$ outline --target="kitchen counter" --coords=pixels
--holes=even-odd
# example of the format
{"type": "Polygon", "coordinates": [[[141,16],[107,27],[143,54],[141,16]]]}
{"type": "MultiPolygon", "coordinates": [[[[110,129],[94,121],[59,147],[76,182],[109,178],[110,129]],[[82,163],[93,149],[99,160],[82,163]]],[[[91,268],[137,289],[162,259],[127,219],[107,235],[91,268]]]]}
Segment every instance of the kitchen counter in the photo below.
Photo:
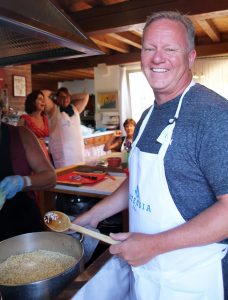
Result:
{"type": "Polygon", "coordinates": [[[115,131],[110,130],[108,131],[96,131],[93,133],[83,135],[83,139],[91,138],[95,137],[99,137],[101,136],[113,134],[115,131]]]}
{"type": "Polygon", "coordinates": [[[78,194],[82,195],[91,196],[101,197],[110,195],[112,193],[123,183],[127,176],[123,175],[119,176],[114,176],[112,175],[114,179],[108,178],[105,179],[105,180],[92,185],[83,185],[79,187],[61,184],[58,184],[50,191],[70,194],[70,193],[74,194],[78,194]]]}
{"type": "MultiPolygon", "coordinates": [[[[58,193],[77,194],[89,196],[95,196],[103,198],[101,197],[107,196],[114,192],[125,180],[126,179],[126,175],[120,168],[119,172],[115,171],[113,172],[108,171],[108,174],[105,179],[92,185],[84,185],[78,186],[63,184],[59,184],[57,183],[55,187],[47,191],[58,193]]],[[[56,170],[57,175],[69,173],[76,169],[78,165],[73,165],[75,166],[64,167],[66,168],[61,168],[56,170]]],[[[96,163],[94,162],[97,161],[97,158],[91,158],[90,162],[96,163]]],[[[107,155],[99,159],[105,159],[111,155],[107,155]]],[[[81,164],[82,166],[85,164],[81,164]]]]}
{"type": "Polygon", "coordinates": [[[80,187],[70,185],[62,184],[57,184],[51,191],[55,192],[66,193],[71,194],[69,193],[97,197],[101,197],[107,196],[111,194],[125,181],[126,177],[125,173],[108,173],[111,175],[109,175],[103,180],[92,185],[86,185],[78,186],[80,187]]]}
{"type": "MultiPolygon", "coordinates": [[[[121,167],[117,168],[103,167],[104,171],[108,172],[108,176],[102,181],[92,185],[83,185],[79,187],[61,184],[57,184],[54,188],[50,189],[50,191],[57,191],[62,190],[70,192],[78,192],[87,194],[89,193],[93,194],[97,194],[97,196],[105,196],[109,195],[117,189],[122,183],[126,178],[126,174],[121,167]]],[[[95,168],[98,163],[102,161],[106,161],[110,157],[120,157],[123,161],[123,154],[120,152],[113,152],[99,157],[93,156],[88,157],[85,162],[78,164],[56,169],[56,174],[61,175],[72,172],[77,169],[77,166],[90,166],[95,168]]],[[[102,167],[97,166],[97,167],[102,169],[102,167]]]]}
{"type": "MultiPolygon", "coordinates": [[[[103,198],[113,193],[125,180],[127,178],[125,173],[122,170],[122,173],[118,173],[108,172],[112,176],[107,176],[104,180],[92,185],[75,186],[64,184],[58,184],[53,188],[40,192],[40,206],[41,214],[44,215],[48,211],[55,209],[55,198],[57,193],[79,195],[91,197],[91,199],[98,198],[103,198]]],[[[69,173],[73,171],[77,165],[73,165],[68,167],[62,168],[56,170],[57,175],[69,173]]],[[[85,164],[80,164],[83,166],[85,164]]]]}

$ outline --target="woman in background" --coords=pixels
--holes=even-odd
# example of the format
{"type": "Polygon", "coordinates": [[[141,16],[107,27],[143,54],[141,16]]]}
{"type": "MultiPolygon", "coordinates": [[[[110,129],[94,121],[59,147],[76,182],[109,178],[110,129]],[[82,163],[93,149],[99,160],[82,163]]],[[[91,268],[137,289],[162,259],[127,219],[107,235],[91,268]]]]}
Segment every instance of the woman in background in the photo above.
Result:
{"type": "Polygon", "coordinates": [[[122,132],[120,130],[116,130],[114,133],[105,145],[104,147],[104,151],[110,151],[108,150],[120,152],[124,150],[125,149],[129,152],[131,148],[132,141],[135,127],[136,126],[136,122],[132,119],[126,119],[124,123],[123,124],[126,134],[126,136],[122,136],[122,132]]]}
{"type": "Polygon", "coordinates": [[[47,147],[45,143],[45,138],[49,136],[49,133],[48,120],[46,116],[44,111],[45,109],[45,102],[43,93],[39,90],[35,90],[29,94],[26,99],[25,104],[25,111],[27,114],[22,115],[18,123],[19,126],[24,126],[28,128],[36,135],[47,158],[50,160],[50,156],[49,156],[47,147]]]}

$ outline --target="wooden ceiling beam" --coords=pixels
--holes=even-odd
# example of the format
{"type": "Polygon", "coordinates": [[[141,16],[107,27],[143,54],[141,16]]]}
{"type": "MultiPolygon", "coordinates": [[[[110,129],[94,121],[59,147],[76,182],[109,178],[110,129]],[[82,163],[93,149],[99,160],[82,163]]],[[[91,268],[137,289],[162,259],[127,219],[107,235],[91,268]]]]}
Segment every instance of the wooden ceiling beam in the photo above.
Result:
{"type": "Polygon", "coordinates": [[[40,76],[38,77],[43,78],[41,77],[46,78],[47,74],[49,77],[49,78],[56,79],[61,78],[65,80],[66,80],[72,77],[73,76],[70,76],[65,74],[64,75],[62,71],[61,74],[57,74],[52,72],[47,72],[49,73],[42,73],[38,75],[40,76]]]}
{"type": "Polygon", "coordinates": [[[228,42],[225,42],[221,43],[215,43],[208,45],[200,45],[196,47],[197,55],[199,57],[212,56],[216,56],[227,55],[228,51],[228,42]]]}
{"type": "Polygon", "coordinates": [[[97,43],[97,45],[101,51],[105,54],[111,54],[111,52],[112,50],[108,48],[101,45],[98,45],[97,43]]]}
{"type": "Polygon", "coordinates": [[[41,77],[37,75],[33,75],[32,78],[33,83],[34,81],[37,82],[43,82],[41,83],[45,82],[43,81],[47,79],[49,83],[58,82],[60,77],[53,78],[49,77],[49,74],[48,73],[44,73],[46,74],[42,74],[46,76],[41,76],[41,77]]]}
{"type": "Polygon", "coordinates": [[[58,77],[67,78],[71,78],[75,76],[75,75],[80,76],[85,76],[93,77],[94,75],[94,70],[93,68],[91,69],[75,69],[68,71],[61,71],[61,74],[56,74],[56,72],[52,72],[52,71],[45,73],[41,73],[33,75],[36,77],[37,76],[44,77],[48,74],[53,78],[60,78],[58,77]]]}
{"type": "Polygon", "coordinates": [[[106,5],[109,5],[119,3],[127,1],[125,0],[105,0],[101,1],[106,5]]]}
{"type": "Polygon", "coordinates": [[[112,33],[108,35],[118,40],[123,42],[140,49],[142,48],[141,43],[141,38],[133,33],[129,32],[124,32],[120,33],[112,33]]]}
{"type": "Polygon", "coordinates": [[[91,37],[92,41],[99,45],[112,49],[118,52],[124,53],[128,53],[129,51],[129,46],[119,40],[116,39],[108,35],[103,35],[105,36],[93,36],[91,37]]]}
{"type": "Polygon", "coordinates": [[[75,2],[70,5],[70,11],[75,12],[88,9],[93,7],[86,2],[84,1],[78,1],[80,2],[75,2]]]}
{"type": "Polygon", "coordinates": [[[132,30],[131,32],[135,35],[140,36],[138,37],[142,38],[142,34],[143,34],[142,30],[138,29],[136,30],[132,30]]]}
{"type": "Polygon", "coordinates": [[[71,77],[75,76],[76,75],[88,76],[93,77],[94,75],[94,69],[92,68],[88,69],[76,69],[68,71],[62,71],[61,74],[71,77]]]}
{"type": "Polygon", "coordinates": [[[226,17],[228,16],[228,9],[223,9],[225,10],[218,10],[205,13],[195,14],[191,17],[194,17],[195,20],[201,20],[210,19],[226,17]]]}
{"type": "Polygon", "coordinates": [[[59,62],[55,64],[53,63],[48,63],[32,65],[32,74],[36,74],[45,73],[50,71],[55,72],[67,70],[71,70],[80,68],[87,68],[96,67],[98,64],[105,63],[108,65],[116,65],[126,63],[136,62],[140,60],[140,55],[141,51],[135,51],[137,52],[125,53],[120,53],[113,55],[98,56],[88,57],[86,59],[80,58],[75,59],[77,60],[71,61],[57,61],[59,62]]]}
{"type": "Polygon", "coordinates": [[[197,20],[198,23],[205,32],[211,39],[214,42],[220,42],[221,40],[220,34],[219,32],[213,23],[209,18],[209,20],[205,19],[205,20],[200,19],[202,20],[197,20]]]}
{"type": "Polygon", "coordinates": [[[94,77],[94,75],[88,75],[86,74],[84,75],[76,72],[78,71],[76,70],[73,76],[62,76],[62,74],[59,74],[59,76],[52,76],[54,75],[50,73],[40,74],[39,76],[35,75],[32,76],[33,80],[38,81],[44,82],[42,81],[47,80],[50,82],[67,81],[77,80],[81,80],[86,78],[87,79],[93,79],[94,77]]]}
{"type": "Polygon", "coordinates": [[[208,1],[206,5],[205,5],[204,1],[194,0],[152,0],[133,0],[117,4],[94,8],[75,13],[70,13],[70,15],[75,22],[89,35],[94,35],[133,30],[139,26],[143,27],[147,17],[150,13],[162,10],[178,10],[184,13],[186,13],[197,18],[200,14],[204,14],[206,16],[228,16],[227,0],[212,1],[208,1]]]}

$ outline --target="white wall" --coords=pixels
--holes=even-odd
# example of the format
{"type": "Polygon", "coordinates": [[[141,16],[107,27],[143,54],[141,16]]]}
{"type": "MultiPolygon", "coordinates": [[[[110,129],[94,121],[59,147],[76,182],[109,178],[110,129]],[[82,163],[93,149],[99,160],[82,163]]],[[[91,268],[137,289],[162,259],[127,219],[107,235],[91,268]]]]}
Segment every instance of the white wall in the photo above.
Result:
{"type": "Polygon", "coordinates": [[[204,85],[213,90],[227,99],[228,99],[228,57],[221,58],[217,57],[218,58],[201,58],[197,59],[194,65],[193,70],[194,79],[195,81],[204,85]]]}
{"type": "MultiPolygon", "coordinates": [[[[100,92],[118,91],[119,99],[120,97],[120,89],[119,91],[120,83],[120,74],[121,70],[120,66],[106,66],[105,64],[98,65],[98,67],[95,67],[94,72],[94,83],[96,99],[97,102],[97,93],[100,92]]],[[[101,121],[102,117],[102,112],[98,109],[96,104],[96,121],[97,127],[102,127],[101,121]]],[[[118,107],[117,111],[119,111],[119,103],[117,105],[118,107]]]]}

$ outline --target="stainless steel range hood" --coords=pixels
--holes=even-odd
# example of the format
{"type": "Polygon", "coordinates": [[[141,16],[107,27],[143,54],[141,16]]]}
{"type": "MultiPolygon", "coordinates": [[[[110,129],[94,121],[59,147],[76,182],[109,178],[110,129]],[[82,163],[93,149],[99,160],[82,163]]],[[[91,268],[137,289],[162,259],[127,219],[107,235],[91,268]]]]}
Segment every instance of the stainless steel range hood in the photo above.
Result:
{"type": "Polygon", "coordinates": [[[62,12],[57,3],[53,0],[0,0],[0,66],[16,65],[35,62],[40,62],[63,59],[103,54],[97,47],[75,24],[67,15],[62,12]]]}

